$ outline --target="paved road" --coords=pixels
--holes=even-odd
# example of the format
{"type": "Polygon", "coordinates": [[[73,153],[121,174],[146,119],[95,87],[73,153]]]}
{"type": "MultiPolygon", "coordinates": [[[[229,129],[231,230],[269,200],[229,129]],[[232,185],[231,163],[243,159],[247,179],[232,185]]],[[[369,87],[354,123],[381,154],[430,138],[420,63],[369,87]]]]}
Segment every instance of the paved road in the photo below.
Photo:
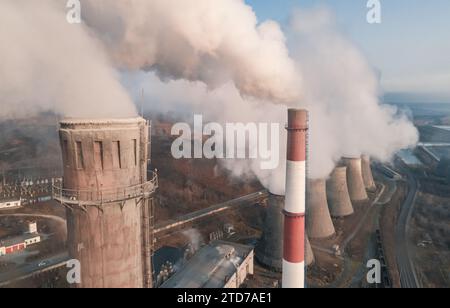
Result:
{"type": "Polygon", "coordinates": [[[7,272],[0,273],[0,287],[4,286],[12,282],[23,279],[27,278],[36,274],[48,271],[59,267],[64,266],[69,259],[68,253],[64,252],[66,253],[61,253],[48,258],[41,259],[37,260],[16,268],[7,272]]]}
{"type": "Polygon", "coordinates": [[[407,197],[401,209],[401,211],[396,228],[395,234],[396,246],[396,255],[398,268],[399,270],[401,286],[403,288],[418,288],[420,286],[414,266],[409,254],[408,241],[408,231],[410,219],[411,219],[418,188],[418,183],[414,176],[407,169],[401,169],[407,176],[407,180],[409,188],[407,197]]]}
{"type": "Polygon", "coordinates": [[[212,215],[217,214],[235,207],[243,206],[244,205],[248,205],[249,203],[257,201],[268,196],[267,191],[261,191],[235,199],[195,212],[189,214],[181,217],[179,219],[163,223],[164,224],[157,224],[155,228],[155,234],[157,234],[186,224],[191,223],[199,219],[212,215]]]}
{"type": "Polygon", "coordinates": [[[15,214],[0,214],[0,217],[21,217],[40,218],[52,220],[58,223],[65,228],[66,224],[66,220],[58,216],[51,215],[37,214],[22,214],[19,213],[15,214]]]}

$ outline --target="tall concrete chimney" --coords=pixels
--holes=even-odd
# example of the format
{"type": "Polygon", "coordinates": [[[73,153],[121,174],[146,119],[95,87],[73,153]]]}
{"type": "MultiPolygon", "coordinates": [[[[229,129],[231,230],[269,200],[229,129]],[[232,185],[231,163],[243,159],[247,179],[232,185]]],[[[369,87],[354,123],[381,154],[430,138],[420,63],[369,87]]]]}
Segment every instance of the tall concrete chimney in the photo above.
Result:
{"type": "Polygon", "coordinates": [[[284,214],[284,230],[283,251],[284,249],[282,284],[284,288],[304,288],[305,284],[305,200],[306,178],[306,155],[308,124],[308,112],[304,110],[289,109],[288,114],[288,123],[287,128],[288,132],[287,151],[286,184],[286,190],[284,214]]]}
{"type": "Polygon", "coordinates": [[[262,264],[276,271],[281,272],[282,268],[283,254],[283,231],[284,219],[283,212],[285,199],[284,196],[279,196],[270,194],[268,200],[268,207],[267,207],[262,238],[258,243],[256,247],[255,254],[256,259],[262,264]]]}
{"type": "Polygon", "coordinates": [[[149,134],[149,123],[140,117],[135,119],[109,120],[65,120],[60,123],[60,139],[63,157],[64,171],[64,180],[62,186],[54,186],[53,197],[67,208],[68,245],[70,258],[79,260],[81,264],[81,284],[76,287],[89,288],[139,288],[152,286],[152,272],[150,259],[152,250],[152,201],[151,196],[157,186],[157,174],[147,173],[149,134]]]}
{"type": "Polygon", "coordinates": [[[375,191],[376,189],[376,185],[373,176],[371,166],[371,161],[369,156],[367,155],[362,155],[362,174],[365,186],[367,190],[371,191],[375,191]]]}
{"type": "Polygon", "coordinates": [[[331,217],[344,217],[352,215],[354,212],[349,193],[347,181],[347,167],[336,167],[332,173],[327,183],[327,192],[328,200],[330,211],[331,217]]]}
{"type": "Polygon", "coordinates": [[[362,167],[361,158],[343,158],[343,162],[347,167],[347,180],[350,197],[353,202],[362,202],[368,200],[368,197],[363,178],[362,173],[362,167]]]}
{"type": "Polygon", "coordinates": [[[320,180],[308,180],[307,189],[307,197],[306,199],[307,207],[306,226],[309,237],[313,239],[318,239],[329,238],[335,234],[335,230],[329,210],[326,191],[326,180],[318,179],[320,180]]]}

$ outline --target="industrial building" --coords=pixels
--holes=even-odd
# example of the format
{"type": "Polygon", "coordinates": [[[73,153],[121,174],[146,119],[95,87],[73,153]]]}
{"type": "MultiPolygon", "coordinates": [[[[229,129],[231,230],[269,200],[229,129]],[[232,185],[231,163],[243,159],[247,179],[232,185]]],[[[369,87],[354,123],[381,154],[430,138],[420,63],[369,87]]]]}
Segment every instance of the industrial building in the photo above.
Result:
{"type": "Polygon", "coordinates": [[[0,201],[0,209],[9,209],[21,207],[22,203],[22,201],[20,198],[19,200],[15,199],[10,199],[12,200],[4,200],[0,201]]]}
{"type": "Polygon", "coordinates": [[[30,246],[41,242],[41,236],[37,232],[37,225],[34,221],[28,225],[27,232],[21,235],[14,236],[8,237],[4,239],[0,239],[0,256],[11,254],[24,250],[30,246]]]}
{"type": "Polygon", "coordinates": [[[67,208],[68,249],[70,258],[80,260],[82,282],[75,287],[90,288],[133,288],[152,287],[152,277],[151,258],[153,251],[153,209],[152,196],[158,185],[157,176],[154,172],[148,171],[150,123],[142,118],[129,119],[65,120],[60,123],[60,142],[62,150],[64,172],[63,183],[53,186],[53,197],[67,208]]]}
{"type": "Polygon", "coordinates": [[[249,275],[253,275],[254,252],[252,247],[238,244],[220,241],[216,241],[204,247],[173,276],[160,287],[165,288],[239,288],[245,281],[249,275]]]}

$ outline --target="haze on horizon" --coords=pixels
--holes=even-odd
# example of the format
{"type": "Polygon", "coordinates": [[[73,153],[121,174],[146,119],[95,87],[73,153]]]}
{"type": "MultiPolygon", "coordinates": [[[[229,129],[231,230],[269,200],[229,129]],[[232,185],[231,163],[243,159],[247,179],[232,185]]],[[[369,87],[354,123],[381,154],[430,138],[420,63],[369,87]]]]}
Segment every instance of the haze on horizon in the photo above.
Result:
{"type": "Polygon", "coordinates": [[[367,10],[367,0],[338,1],[330,0],[280,0],[275,2],[254,0],[246,0],[254,9],[260,20],[273,19],[286,26],[290,17],[292,9],[298,7],[308,8],[324,5],[331,8],[336,15],[338,24],[342,31],[358,46],[379,75],[386,102],[405,103],[450,103],[450,26],[450,2],[446,0],[433,0],[429,1],[411,0],[380,1],[382,9],[382,23],[373,25],[368,24],[366,18],[367,10]]]}

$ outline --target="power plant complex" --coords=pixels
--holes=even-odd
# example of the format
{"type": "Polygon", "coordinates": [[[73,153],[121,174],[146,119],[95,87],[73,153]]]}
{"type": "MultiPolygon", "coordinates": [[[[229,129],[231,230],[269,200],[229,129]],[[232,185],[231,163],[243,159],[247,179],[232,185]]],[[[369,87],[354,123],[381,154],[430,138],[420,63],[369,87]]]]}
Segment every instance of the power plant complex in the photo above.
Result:
{"type": "MultiPolygon", "coordinates": [[[[68,236],[67,241],[70,258],[80,260],[82,282],[76,287],[91,288],[154,288],[155,277],[152,261],[154,250],[155,234],[153,195],[158,187],[157,173],[148,170],[150,158],[150,123],[142,118],[128,119],[82,120],[71,119],[60,122],[60,144],[62,151],[64,171],[63,181],[57,182],[53,188],[53,198],[66,207],[68,236]]],[[[307,179],[308,112],[304,110],[289,109],[287,129],[286,195],[280,196],[269,193],[262,235],[255,248],[255,258],[260,264],[273,271],[282,273],[282,288],[305,288],[305,268],[313,264],[315,259],[310,240],[332,239],[336,234],[333,219],[351,216],[355,211],[353,207],[368,199],[368,192],[376,189],[371,170],[370,157],[354,158],[343,158],[328,179],[307,179]]],[[[223,242],[212,243],[210,247],[202,249],[198,264],[194,261],[187,263],[176,277],[163,285],[167,287],[174,285],[193,285],[189,282],[195,275],[195,269],[219,248],[214,247],[237,247],[246,253],[242,256],[236,255],[247,268],[245,276],[240,276],[230,265],[223,268],[228,274],[223,277],[216,270],[215,262],[221,263],[231,258],[226,252],[220,253],[209,261],[211,270],[204,270],[202,284],[219,286],[238,286],[245,281],[246,274],[253,274],[253,247],[223,242]]]]}

